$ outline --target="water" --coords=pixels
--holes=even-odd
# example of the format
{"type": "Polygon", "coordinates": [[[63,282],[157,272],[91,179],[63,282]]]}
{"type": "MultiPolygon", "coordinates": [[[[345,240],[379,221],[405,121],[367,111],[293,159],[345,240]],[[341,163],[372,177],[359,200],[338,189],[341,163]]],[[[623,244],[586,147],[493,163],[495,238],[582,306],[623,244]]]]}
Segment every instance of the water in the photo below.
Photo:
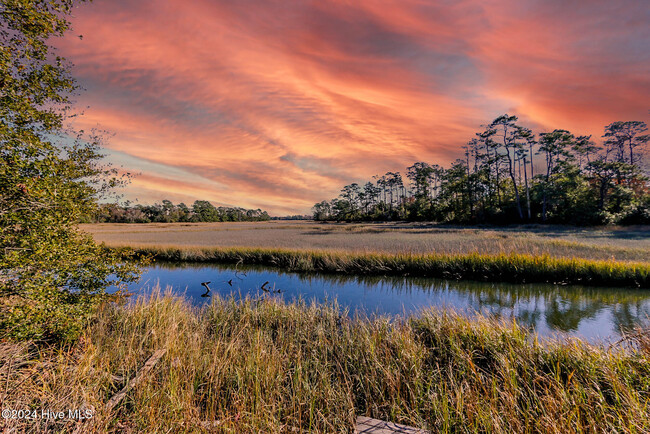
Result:
{"type": "Polygon", "coordinates": [[[432,278],[356,276],[292,273],[261,267],[238,267],[210,264],[169,264],[161,263],[146,269],[140,281],[129,286],[129,291],[138,294],[147,292],[158,283],[162,289],[168,286],[176,293],[183,294],[196,304],[209,303],[210,297],[200,297],[205,291],[200,283],[210,281],[211,292],[226,296],[232,295],[237,298],[264,294],[260,288],[267,280],[270,288],[280,289],[282,293],[273,296],[289,301],[300,299],[317,302],[336,300],[342,309],[347,309],[352,313],[359,310],[367,314],[401,315],[415,313],[426,307],[450,308],[470,315],[477,312],[509,318],[515,317],[519,323],[532,327],[540,337],[579,337],[595,343],[612,343],[620,338],[620,331],[637,325],[650,324],[650,290],[564,286],[548,284],[515,284],[441,280],[432,278]]]}

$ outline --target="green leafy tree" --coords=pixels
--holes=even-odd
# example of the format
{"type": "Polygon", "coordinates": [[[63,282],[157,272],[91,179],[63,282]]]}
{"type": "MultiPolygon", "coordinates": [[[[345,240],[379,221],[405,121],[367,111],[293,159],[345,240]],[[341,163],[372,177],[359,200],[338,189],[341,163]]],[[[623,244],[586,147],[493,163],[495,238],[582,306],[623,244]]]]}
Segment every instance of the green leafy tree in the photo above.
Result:
{"type": "Polygon", "coordinates": [[[407,168],[407,177],[411,182],[414,187],[416,198],[430,198],[431,179],[434,173],[435,169],[425,162],[417,162],[407,168]]]}
{"type": "Polygon", "coordinates": [[[332,212],[334,217],[337,221],[341,221],[348,220],[352,214],[352,209],[351,205],[349,201],[345,199],[333,199],[331,207],[332,207],[332,212]]]}
{"type": "Polygon", "coordinates": [[[603,136],[606,140],[605,146],[610,148],[615,154],[616,161],[626,163],[633,165],[638,164],[641,160],[642,153],[650,140],[650,135],[644,134],[648,129],[646,123],[639,121],[617,121],[605,127],[605,133],[603,136]]]}
{"type": "Polygon", "coordinates": [[[328,220],[331,216],[331,204],[327,201],[321,201],[320,203],[316,203],[312,208],[313,212],[313,216],[314,220],[321,221],[328,220]]]}
{"type": "Polygon", "coordinates": [[[584,171],[591,162],[593,158],[597,153],[599,149],[591,140],[591,136],[578,136],[575,140],[572,149],[573,152],[576,157],[580,171],[584,171]]]}
{"type": "Polygon", "coordinates": [[[378,203],[381,192],[380,188],[371,182],[369,180],[364,186],[363,194],[364,202],[363,201],[366,214],[369,214],[371,211],[371,207],[375,207],[378,203]]]}
{"type": "Polygon", "coordinates": [[[533,135],[531,131],[516,124],[518,118],[515,116],[509,116],[506,114],[495,119],[488,127],[494,132],[495,140],[503,146],[507,163],[508,173],[511,180],[515,196],[517,210],[520,220],[524,219],[521,203],[520,194],[515,172],[516,159],[525,157],[525,149],[524,145],[527,144],[527,138],[533,135]]]}
{"type": "Polygon", "coordinates": [[[69,26],[67,17],[76,1],[67,0],[0,0],[0,148],[0,333],[11,338],[47,340],[76,338],[96,306],[107,298],[106,287],[135,279],[135,267],[121,261],[117,254],[93,242],[92,237],[77,230],[77,223],[82,217],[97,213],[97,199],[121,183],[115,171],[100,164],[100,136],[87,137],[80,131],[73,140],[65,130],[65,114],[76,86],[65,60],[57,56],[48,44],[49,38],[63,35],[69,26]]]}
{"type": "Polygon", "coordinates": [[[212,222],[221,221],[217,208],[208,201],[202,200],[198,200],[194,202],[192,207],[194,215],[194,220],[202,222],[212,222]]]}
{"type": "Polygon", "coordinates": [[[355,184],[344,187],[340,200],[324,201],[314,207],[314,218],[319,219],[358,220],[379,220],[406,219],[414,221],[429,220],[458,223],[488,223],[505,224],[519,222],[523,219],[545,223],[588,225],[608,223],[617,224],[645,224],[650,222],[650,186],[642,164],[646,157],[647,144],[650,140],[645,123],[637,121],[615,122],[605,127],[604,143],[601,147],[591,141],[591,136],[575,136],[564,129],[540,134],[539,141],[530,129],[518,125],[516,116],[501,115],[463,146],[464,158],[456,161],[447,170],[435,164],[416,162],[406,170],[410,189],[405,187],[399,172],[389,172],[382,176],[373,176],[377,183],[367,182],[361,192],[355,184]],[[535,155],[543,156],[544,168],[534,174],[533,159],[535,155]],[[328,205],[332,214],[325,212],[328,205]]]}
{"type": "Polygon", "coordinates": [[[361,205],[361,199],[362,190],[358,183],[353,183],[345,186],[341,191],[340,197],[345,200],[349,203],[350,211],[350,215],[345,218],[354,218],[361,205]]]}
{"type": "Polygon", "coordinates": [[[564,173],[569,165],[572,158],[570,151],[574,145],[575,141],[574,135],[565,130],[556,129],[552,132],[540,134],[540,143],[539,154],[545,155],[546,168],[545,173],[542,177],[540,183],[542,191],[542,221],[546,223],[549,203],[561,190],[557,188],[557,178],[564,173]]]}

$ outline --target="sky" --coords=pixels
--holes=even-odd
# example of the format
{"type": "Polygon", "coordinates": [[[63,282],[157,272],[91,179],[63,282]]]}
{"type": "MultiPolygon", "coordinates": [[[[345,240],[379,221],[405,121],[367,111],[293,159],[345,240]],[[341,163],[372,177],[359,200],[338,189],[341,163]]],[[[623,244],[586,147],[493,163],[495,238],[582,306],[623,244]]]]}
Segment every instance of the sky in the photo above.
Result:
{"type": "Polygon", "coordinates": [[[445,166],[461,156],[461,148],[482,126],[503,113],[519,116],[521,123],[538,133],[561,128],[600,139],[605,125],[617,120],[650,120],[650,3],[646,0],[353,0],[95,0],[74,9],[73,32],[55,42],[58,52],[74,64],[73,75],[85,90],[76,97],[75,107],[84,114],[74,120],[76,129],[102,129],[111,133],[105,144],[108,162],[138,175],[123,192],[126,198],[146,205],[166,199],[189,204],[200,198],[218,205],[265,209],[273,215],[308,213],[314,203],[337,196],[344,184],[369,181],[373,175],[402,170],[418,160],[445,166]]]}

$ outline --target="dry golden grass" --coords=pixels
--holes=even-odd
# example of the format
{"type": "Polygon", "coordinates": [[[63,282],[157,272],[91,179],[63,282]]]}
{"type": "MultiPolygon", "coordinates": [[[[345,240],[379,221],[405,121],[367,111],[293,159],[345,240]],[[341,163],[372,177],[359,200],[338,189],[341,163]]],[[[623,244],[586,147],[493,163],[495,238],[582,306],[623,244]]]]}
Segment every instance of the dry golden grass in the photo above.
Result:
{"type": "Polygon", "coordinates": [[[189,306],[186,300],[158,293],[128,306],[105,306],[81,341],[69,347],[38,347],[26,344],[0,344],[0,399],[3,409],[91,409],[95,417],[83,422],[65,420],[3,420],[5,430],[23,432],[248,432],[349,432],[356,415],[364,415],[442,432],[541,432],[546,433],[599,432],[649,432],[650,359],[647,352],[647,335],[636,340],[641,343],[627,351],[589,346],[576,341],[540,345],[516,325],[480,317],[470,320],[449,312],[427,311],[416,317],[388,319],[348,318],[333,306],[285,304],[273,301],[239,302],[214,297],[212,305],[200,309],[189,306]],[[152,353],[162,347],[168,351],[147,377],[112,411],[105,410],[106,401],[129,381],[152,353]]]}
{"type": "Polygon", "coordinates": [[[635,261],[648,262],[650,257],[650,227],[584,228],[543,227],[501,228],[459,228],[413,223],[372,223],[338,224],[330,223],[269,221],[271,222],[140,224],[95,224],[81,225],[82,229],[92,234],[97,241],[104,242],[110,246],[199,248],[204,247],[253,247],[310,250],[361,252],[466,254],[470,253],[493,254],[509,254],[513,253],[599,260],[635,261]]]}

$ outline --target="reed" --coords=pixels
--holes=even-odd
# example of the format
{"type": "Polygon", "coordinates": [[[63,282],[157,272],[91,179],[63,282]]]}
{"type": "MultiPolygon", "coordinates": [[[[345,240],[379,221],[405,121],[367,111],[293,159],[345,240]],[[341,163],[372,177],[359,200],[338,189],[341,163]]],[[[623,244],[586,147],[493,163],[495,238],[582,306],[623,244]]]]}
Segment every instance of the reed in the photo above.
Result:
{"type": "Polygon", "coordinates": [[[626,227],[576,228],[556,226],[536,226],[497,228],[457,227],[432,224],[409,224],[402,222],[385,223],[327,224],[308,222],[285,223],[278,221],[254,223],[222,222],[218,223],[128,224],[103,224],[81,225],[82,229],[92,234],[96,241],[105,243],[110,246],[170,246],[183,248],[202,247],[232,247],[277,248],[296,250],[316,250],[343,251],[360,253],[467,254],[475,252],[487,254],[511,254],[548,255],[556,257],[637,262],[647,262],[650,255],[650,227],[626,227]]]}
{"type": "Polygon", "coordinates": [[[649,432],[650,360],[646,334],[632,335],[629,348],[603,349],[572,340],[542,345],[516,324],[483,317],[470,318],[431,309],[409,318],[350,318],[335,305],[286,304],[273,300],[257,301],[214,298],[212,304],[201,308],[191,307],[185,299],[157,292],[125,305],[106,305],[96,317],[82,340],[68,347],[40,347],[24,344],[0,344],[0,392],[3,408],[95,409],[94,418],[83,422],[43,420],[5,420],[5,429],[21,431],[140,432],[349,432],[357,414],[430,429],[434,432],[649,432]],[[146,378],[111,413],[103,410],[110,396],[122,388],[154,351],[166,347],[167,353],[146,378]]]}
{"type": "Polygon", "coordinates": [[[650,288],[650,263],[623,262],[554,257],[547,255],[538,256],[522,254],[482,254],[478,253],[460,254],[406,254],[360,253],[329,251],[313,251],[259,248],[190,248],[168,247],[141,247],[134,250],[140,255],[151,255],[154,259],[176,262],[196,262],[235,263],[279,267],[287,271],[302,272],[315,272],[372,275],[394,275],[509,282],[518,283],[541,283],[578,284],[594,286],[650,288]]]}

